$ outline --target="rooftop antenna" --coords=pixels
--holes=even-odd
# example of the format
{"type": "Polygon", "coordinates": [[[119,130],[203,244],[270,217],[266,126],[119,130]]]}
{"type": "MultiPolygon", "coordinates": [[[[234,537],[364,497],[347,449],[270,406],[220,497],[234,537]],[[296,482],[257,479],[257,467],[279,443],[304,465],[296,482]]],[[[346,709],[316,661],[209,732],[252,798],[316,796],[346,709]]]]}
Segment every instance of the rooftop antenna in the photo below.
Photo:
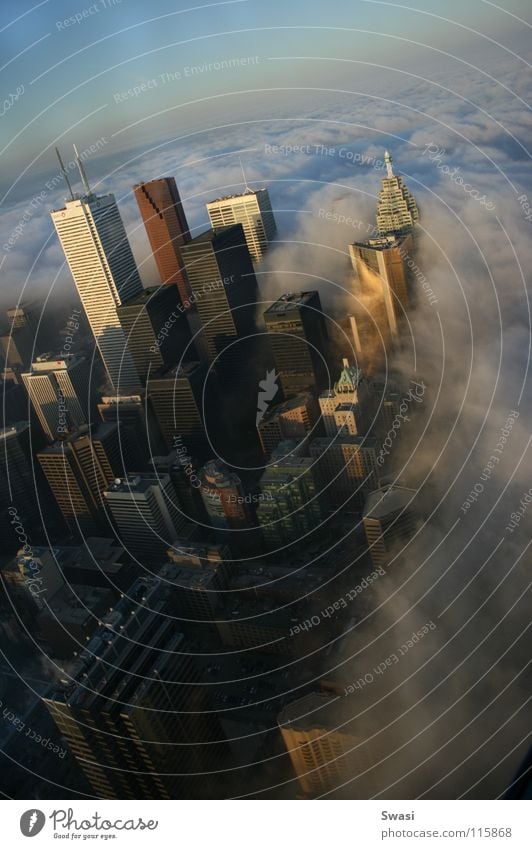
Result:
{"type": "Polygon", "coordinates": [[[384,155],[384,160],[386,165],[387,173],[387,178],[393,178],[394,176],[392,164],[393,160],[392,157],[386,149],[384,155]]]}
{"type": "Polygon", "coordinates": [[[74,200],[74,196],[70,182],[59,151],[58,147],[55,147],[56,154],[60,165],[60,169],[64,178],[70,194],[71,199],[74,200]]]}
{"type": "Polygon", "coordinates": [[[239,157],[240,166],[242,171],[243,178],[245,190],[248,191],[250,190],[248,185],[247,182],[244,168],[241,157],[239,157]]]}
{"type": "Polygon", "coordinates": [[[76,145],[73,145],[76,161],[82,182],[85,189],[87,196],[92,194],[87,178],[81,159],[80,159],[76,145]]]}

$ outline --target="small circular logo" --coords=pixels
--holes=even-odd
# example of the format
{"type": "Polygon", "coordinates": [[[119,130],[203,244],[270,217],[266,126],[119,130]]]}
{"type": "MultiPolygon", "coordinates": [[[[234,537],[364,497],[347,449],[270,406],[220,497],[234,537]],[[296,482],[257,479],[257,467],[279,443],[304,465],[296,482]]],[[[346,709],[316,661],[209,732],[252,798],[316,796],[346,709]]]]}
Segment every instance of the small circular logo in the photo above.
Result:
{"type": "Polygon", "coordinates": [[[20,828],[23,835],[27,837],[33,837],[40,833],[45,824],[46,818],[44,813],[37,809],[30,809],[22,814],[20,821],[20,828]]]}

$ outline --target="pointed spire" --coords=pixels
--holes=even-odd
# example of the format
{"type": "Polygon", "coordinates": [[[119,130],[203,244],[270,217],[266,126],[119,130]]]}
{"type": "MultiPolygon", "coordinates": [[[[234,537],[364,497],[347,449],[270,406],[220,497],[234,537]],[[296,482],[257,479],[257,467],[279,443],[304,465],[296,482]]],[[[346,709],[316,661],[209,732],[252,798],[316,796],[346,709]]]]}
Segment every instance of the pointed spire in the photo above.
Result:
{"type": "Polygon", "coordinates": [[[76,145],[73,145],[76,161],[80,175],[85,191],[88,196],[92,194],[88,181],[81,159],[80,159],[76,145]]]}
{"type": "Polygon", "coordinates": [[[245,191],[249,191],[249,187],[247,183],[245,172],[241,157],[239,157],[240,166],[242,171],[243,179],[245,190],[245,191]]]}
{"type": "Polygon", "coordinates": [[[393,178],[394,176],[392,165],[393,161],[392,157],[386,149],[384,155],[384,160],[386,165],[387,175],[388,178],[393,178]]]}
{"type": "Polygon", "coordinates": [[[64,178],[72,200],[74,200],[74,196],[70,182],[59,151],[58,147],[55,147],[56,154],[60,165],[60,169],[64,178]]]}

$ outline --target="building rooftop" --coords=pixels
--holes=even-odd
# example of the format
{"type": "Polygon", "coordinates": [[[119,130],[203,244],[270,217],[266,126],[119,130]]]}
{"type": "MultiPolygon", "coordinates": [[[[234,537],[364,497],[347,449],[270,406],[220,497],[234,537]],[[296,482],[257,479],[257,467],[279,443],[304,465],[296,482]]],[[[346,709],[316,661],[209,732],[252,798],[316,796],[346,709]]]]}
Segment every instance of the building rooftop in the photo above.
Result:
{"type": "Polygon", "coordinates": [[[214,228],[210,228],[206,231],[194,237],[186,244],[180,247],[181,252],[186,252],[196,245],[207,242],[212,242],[212,240],[219,236],[222,236],[229,232],[235,228],[241,228],[241,224],[237,223],[214,228]]]}
{"type": "Polygon", "coordinates": [[[248,196],[255,195],[260,192],[267,191],[266,188],[252,189],[248,188],[248,189],[240,193],[238,193],[222,196],[207,202],[206,205],[208,207],[212,205],[217,204],[223,201],[233,200],[248,196]]]}
{"type": "Polygon", "coordinates": [[[145,492],[152,486],[165,486],[169,481],[168,475],[153,474],[144,472],[142,473],[133,473],[123,478],[116,478],[114,482],[105,490],[104,495],[116,493],[127,494],[141,494],[145,492]]]}
{"type": "Polygon", "coordinates": [[[400,486],[387,485],[371,492],[366,498],[363,514],[363,518],[368,518],[379,519],[391,513],[399,511],[407,508],[416,494],[416,490],[400,486]]]}
{"type": "Polygon", "coordinates": [[[318,294],[315,289],[310,291],[295,293],[289,292],[284,294],[267,309],[264,314],[266,316],[283,315],[292,311],[296,311],[300,306],[305,306],[318,294]]]}
{"type": "Polygon", "coordinates": [[[279,404],[269,409],[262,420],[259,424],[259,428],[268,421],[276,417],[302,407],[306,407],[308,403],[310,403],[312,399],[311,393],[303,393],[279,404]]]}
{"type": "Polygon", "coordinates": [[[15,422],[14,424],[0,429],[0,439],[6,439],[13,435],[21,433],[26,430],[28,430],[30,426],[29,422],[25,421],[15,422]]]}

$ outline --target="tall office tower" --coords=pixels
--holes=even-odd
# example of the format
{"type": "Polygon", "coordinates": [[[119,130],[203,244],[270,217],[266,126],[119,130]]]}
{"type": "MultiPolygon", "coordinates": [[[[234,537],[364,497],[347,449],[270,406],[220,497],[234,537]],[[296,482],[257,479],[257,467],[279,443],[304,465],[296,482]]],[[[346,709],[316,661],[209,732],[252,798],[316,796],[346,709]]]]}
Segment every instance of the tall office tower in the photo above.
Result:
{"type": "MultiPolygon", "coordinates": [[[[209,230],[193,239],[182,248],[182,255],[197,311],[202,324],[202,335],[208,357],[211,361],[237,338],[253,333],[256,329],[255,314],[258,292],[257,283],[250,254],[245,241],[242,225],[235,225],[209,230]]],[[[224,356],[224,365],[230,362],[239,367],[239,346],[234,344],[224,356]]]]}
{"type": "Polygon", "coordinates": [[[391,347],[391,341],[388,336],[387,323],[380,316],[380,324],[376,322],[380,315],[374,317],[371,312],[370,305],[364,305],[362,299],[354,300],[353,309],[344,324],[345,333],[351,343],[356,365],[369,377],[380,372],[386,360],[387,352],[391,347]],[[384,323],[384,336],[381,328],[384,323]]]}
{"type": "Polygon", "coordinates": [[[97,799],[148,799],[213,798],[209,774],[220,770],[223,734],[215,714],[210,712],[207,694],[199,682],[199,673],[182,635],[176,629],[174,616],[168,614],[165,583],[152,578],[137,580],[107,616],[58,688],[45,697],[44,701],[59,731],[64,736],[97,799]]]}
{"type": "Polygon", "coordinates": [[[283,295],[264,312],[264,319],[275,362],[275,368],[278,373],[284,395],[288,398],[308,390],[314,390],[319,386],[327,385],[328,335],[318,291],[310,291],[297,294],[289,293],[283,295]]]}
{"type": "Polygon", "coordinates": [[[40,516],[38,506],[37,484],[32,468],[31,437],[30,426],[28,422],[22,421],[0,430],[0,525],[4,531],[2,539],[13,541],[18,538],[14,532],[11,524],[13,516],[7,512],[9,507],[15,508],[23,523],[29,529],[40,522],[40,516]]]}
{"type": "Polygon", "coordinates": [[[90,190],[81,162],[77,159],[86,194],[76,197],[71,191],[71,198],[66,200],[63,208],[51,211],[51,216],[110,382],[115,390],[122,392],[139,388],[139,379],[126,344],[126,337],[120,323],[116,308],[124,301],[141,293],[142,284],[114,195],[97,196],[90,190]]]}
{"type": "Polygon", "coordinates": [[[363,513],[363,523],[367,542],[370,552],[373,565],[377,568],[387,564],[394,552],[398,550],[401,544],[407,541],[415,531],[416,520],[412,504],[417,491],[404,487],[387,485],[369,493],[366,497],[363,513]]]}
{"type": "Polygon", "coordinates": [[[52,492],[71,533],[86,535],[109,535],[110,525],[103,508],[103,492],[120,471],[124,460],[118,425],[114,423],[105,423],[90,432],[87,427],[83,427],[63,440],[45,448],[37,453],[37,458],[46,477],[52,492]]]}
{"type": "Polygon", "coordinates": [[[340,406],[354,408],[353,414],[356,424],[356,428],[354,435],[362,431],[365,423],[368,398],[368,385],[361,370],[355,366],[351,366],[348,359],[344,358],[342,362],[343,367],[338,380],[331,389],[320,393],[318,400],[325,431],[328,436],[333,436],[339,431],[335,417],[335,413],[340,406]]]}
{"type": "Polygon", "coordinates": [[[196,359],[196,351],[191,341],[191,333],[185,312],[180,303],[178,289],[173,286],[159,286],[145,289],[138,295],[122,303],[117,310],[119,318],[127,340],[127,344],[140,378],[145,382],[149,373],[152,377],[156,371],[164,366],[176,365],[183,357],[187,360],[196,359]]]}
{"type": "Polygon", "coordinates": [[[144,395],[112,396],[102,396],[101,401],[97,406],[101,419],[105,422],[117,422],[120,428],[120,435],[123,446],[123,452],[127,459],[127,467],[132,468],[142,468],[148,461],[151,454],[163,449],[163,440],[151,409],[144,395]]]}
{"type": "Polygon", "coordinates": [[[266,188],[256,190],[248,189],[244,193],[217,198],[206,205],[212,228],[216,228],[237,223],[242,224],[247,245],[253,260],[257,262],[262,258],[276,232],[276,227],[268,191],[266,188]]]}
{"type": "Polygon", "coordinates": [[[312,532],[322,521],[324,517],[314,466],[314,459],[290,453],[297,445],[287,441],[281,443],[271,457],[270,462],[260,480],[261,499],[257,507],[257,522],[261,525],[264,541],[271,548],[289,544],[312,532]]]}
{"type": "Polygon", "coordinates": [[[323,693],[310,693],[289,704],[279,713],[278,722],[283,740],[304,797],[313,798],[336,791],[341,795],[343,783],[354,781],[358,775],[371,768],[373,759],[369,744],[365,742],[366,735],[361,736],[360,731],[361,720],[351,721],[357,712],[356,707],[346,699],[339,699],[323,693]]]}
{"type": "Polygon", "coordinates": [[[363,504],[365,495],[379,485],[376,440],[371,437],[349,436],[342,433],[333,437],[313,439],[309,446],[310,456],[315,460],[320,484],[324,497],[329,497],[335,507],[345,505],[346,509],[353,509],[363,504]]]}
{"type": "Polygon", "coordinates": [[[284,439],[296,440],[302,443],[314,429],[318,427],[319,412],[314,397],[309,393],[304,393],[269,409],[257,426],[258,433],[263,452],[268,457],[280,442],[284,439]]]}
{"type": "Polygon", "coordinates": [[[166,177],[135,185],[133,189],[157,266],[162,284],[176,284],[181,301],[186,301],[190,293],[181,255],[181,249],[191,238],[184,210],[174,177],[166,177]]]}
{"type": "Polygon", "coordinates": [[[17,307],[6,310],[8,325],[0,339],[0,345],[2,353],[2,368],[8,368],[18,371],[29,367],[33,357],[35,341],[35,330],[29,311],[24,307],[17,307]]]}
{"type": "Polygon", "coordinates": [[[170,550],[168,554],[171,562],[164,565],[157,574],[171,585],[176,610],[180,616],[211,623],[222,600],[223,592],[226,588],[233,567],[229,550],[226,546],[195,543],[181,546],[178,550],[170,550]]]}
{"type": "Polygon", "coordinates": [[[145,560],[163,560],[167,549],[178,536],[186,521],[178,502],[176,493],[169,476],[149,473],[136,473],[124,478],[117,478],[103,493],[106,505],[116,527],[120,543],[135,557],[141,557],[145,560]]]}
{"type": "Polygon", "coordinates": [[[384,439],[392,428],[395,417],[400,413],[400,409],[403,396],[399,387],[391,381],[383,382],[379,380],[372,380],[369,385],[370,397],[370,405],[372,409],[374,418],[374,425],[371,432],[377,437],[384,439]]]}
{"type": "Polygon", "coordinates": [[[393,159],[386,150],[384,156],[387,174],[381,181],[381,188],[379,194],[376,220],[378,233],[386,235],[394,233],[403,234],[412,232],[415,224],[419,219],[419,214],[415,199],[406,186],[402,178],[394,175],[392,165],[393,159]]]}
{"type": "Polygon", "coordinates": [[[206,523],[207,519],[202,499],[199,491],[200,481],[198,474],[199,466],[195,458],[188,454],[184,444],[180,453],[178,443],[176,442],[177,447],[166,455],[156,455],[151,458],[151,464],[155,472],[159,474],[168,474],[175,488],[184,517],[189,521],[201,523],[206,523]]]}
{"type": "Polygon", "coordinates": [[[248,507],[244,499],[245,495],[240,478],[232,472],[220,461],[214,459],[207,462],[201,470],[199,475],[201,482],[200,491],[211,526],[218,529],[239,529],[248,527],[250,523],[248,507]]]}
{"type": "Polygon", "coordinates": [[[90,366],[85,357],[74,355],[63,357],[47,354],[37,358],[32,364],[30,371],[22,374],[22,378],[33,407],[46,436],[53,441],[75,430],[89,421],[95,405],[93,399],[94,395],[90,380],[90,366]]]}
{"type": "Polygon", "coordinates": [[[391,235],[349,245],[349,250],[352,264],[357,276],[359,290],[358,295],[362,303],[371,314],[384,339],[395,339],[405,318],[405,313],[409,306],[408,277],[406,259],[412,248],[412,236],[408,234],[400,237],[391,235]]]}
{"type": "Polygon", "coordinates": [[[176,447],[184,447],[192,454],[196,453],[203,454],[207,442],[202,414],[204,399],[206,405],[210,405],[211,380],[205,386],[206,376],[206,369],[200,362],[189,362],[162,372],[149,382],[148,391],[149,399],[168,451],[176,447]]]}

